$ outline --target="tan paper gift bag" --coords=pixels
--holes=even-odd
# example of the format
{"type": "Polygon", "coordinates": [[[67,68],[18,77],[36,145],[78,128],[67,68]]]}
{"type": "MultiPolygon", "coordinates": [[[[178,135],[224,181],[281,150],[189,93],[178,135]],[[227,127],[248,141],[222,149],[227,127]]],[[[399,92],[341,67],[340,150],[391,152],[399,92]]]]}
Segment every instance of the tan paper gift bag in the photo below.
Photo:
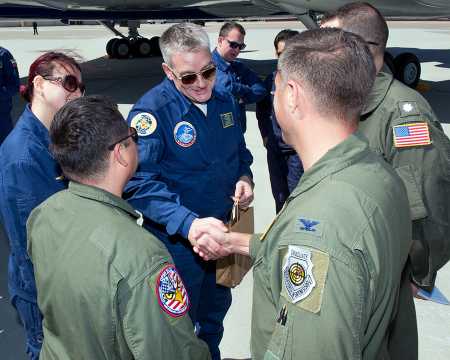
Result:
{"type": "MultiPolygon", "coordinates": [[[[240,284],[240,283],[252,265],[252,259],[248,256],[237,254],[233,254],[217,260],[216,271],[216,283],[228,287],[233,288],[240,284]]],[[[253,207],[249,207],[247,210],[240,209],[235,202],[232,213],[231,219],[228,225],[230,230],[230,231],[250,234],[254,234],[254,214],[253,207]]]]}

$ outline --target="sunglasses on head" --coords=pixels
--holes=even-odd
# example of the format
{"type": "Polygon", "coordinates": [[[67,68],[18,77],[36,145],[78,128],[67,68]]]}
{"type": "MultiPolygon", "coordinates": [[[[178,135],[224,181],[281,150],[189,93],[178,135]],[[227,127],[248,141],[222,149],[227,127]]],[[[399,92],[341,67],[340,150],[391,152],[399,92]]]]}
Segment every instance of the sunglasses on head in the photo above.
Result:
{"type": "Polygon", "coordinates": [[[79,82],[77,78],[73,75],[68,74],[63,77],[61,77],[46,75],[42,76],[45,80],[52,81],[59,83],[67,91],[72,93],[79,89],[82,94],[84,94],[86,89],[84,84],[83,82],[79,82]]]}
{"type": "Polygon", "coordinates": [[[233,49],[237,49],[237,47],[240,51],[241,50],[245,49],[246,45],[245,43],[240,43],[226,39],[229,44],[229,46],[233,49]]]}
{"type": "Polygon", "coordinates": [[[205,69],[201,70],[200,72],[194,73],[189,73],[181,75],[178,75],[174,70],[169,67],[170,71],[174,74],[176,78],[182,82],[182,84],[187,85],[192,85],[196,81],[198,76],[202,76],[205,80],[211,80],[214,76],[216,72],[216,68],[213,64],[205,69]]]}
{"type": "Polygon", "coordinates": [[[129,127],[129,134],[126,136],[120,139],[112,144],[108,146],[108,150],[110,150],[110,151],[114,150],[115,145],[116,145],[130,138],[137,144],[138,143],[138,139],[139,137],[136,129],[132,127],[129,127]]]}

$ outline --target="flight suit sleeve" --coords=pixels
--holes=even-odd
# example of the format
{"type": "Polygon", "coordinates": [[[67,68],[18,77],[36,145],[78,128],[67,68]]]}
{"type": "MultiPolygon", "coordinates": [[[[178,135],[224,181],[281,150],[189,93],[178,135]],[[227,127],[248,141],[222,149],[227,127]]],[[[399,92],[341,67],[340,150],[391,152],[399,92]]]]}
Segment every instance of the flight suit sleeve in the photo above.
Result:
{"type": "Polygon", "coordinates": [[[186,238],[187,238],[192,221],[199,216],[182,205],[180,201],[179,195],[171,191],[161,177],[161,162],[165,149],[165,144],[164,139],[159,121],[153,114],[144,109],[136,108],[129,113],[128,122],[130,126],[135,127],[139,135],[138,149],[139,151],[139,166],[137,172],[127,185],[125,189],[125,197],[135,208],[140,210],[149,219],[157,223],[164,225],[168,234],[173,235],[177,233],[186,238]]]}
{"type": "Polygon", "coordinates": [[[20,84],[20,81],[16,61],[9,52],[5,51],[1,57],[2,67],[0,74],[2,78],[0,82],[0,98],[5,97],[11,97],[18,93],[20,84]]]}
{"type": "Polygon", "coordinates": [[[362,359],[364,325],[367,321],[366,317],[371,305],[369,293],[370,276],[362,256],[356,254],[351,257],[336,258],[325,252],[309,246],[295,245],[279,250],[280,262],[281,266],[279,270],[282,286],[277,308],[277,316],[274,329],[264,359],[302,358],[307,359],[362,359]]]}
{"type": "Polygon", "coordinates": [[[135,284],[123,284],[119,287],[118,296],[119,321],[122,326],[124,337],[135,360],[154,359],[183,359],[187,360],[191,359],[206,360],[210,359],[210,354],[206,343],[196,337],[192,322],[187,312],[190,304],[188,294],[174,265],[166,263],[158,266],[156,270],[146,275],[135,284]]]}
{"type": "Polygon", "coordinates": [[[246,67],[242,63],[232,64],[234,70],[232,77],[231,91],[234,96],[239,98],[244,104],[249,104],[254,103],[260,100],[266,96],[267,91],[263,83],[256,73],[246,67]]]}
{"type": "MultiPolygon", "coordinates": [[[[386,141],[388,160],[406,185],[413,224],[413,242],[410,253],[412,268],[412,278],[415,283],[429,291],[433,288],[437,272],[450,258],[450,141],[443,131],[440,124],[426,100],[421,97],[411,101],[401,101],[397,102],[386,141]],[[402,142],[405,138],[402,132],[408,130],[410,135],[417,125],[422,126],[423,137],[429,137],[429,143],[403,147],[402,142]]],[[[412,137],[411,141],[419,142],[412,137]]]]}
{"type": "Polygon", "coordinates": [[[239,172],[240,176],[248,176],[253,182],[253,174],[250,167],[253,162],[253,157],[251,153],[248,149],[246,145],[245,139],[243,134],[241,131],[240,135],[241,139],[239,146],[239,172]]]}
{"type": "MultiPolygon", "coordinates": [[[[15,269],[21,278],[22,289],[27,293],[23,295],[36,293],[36,290],[32,265],[27,252],[26,222],[32,210],[45,200],[52,194],[49,189],[54,189],[54,185],[49,183],[55,181],[55,179],[49,179],[48,175],[44,173],[38,164],[27,162],[19,162],[11,165],[2,171],[1,186],[1,192],[2,204],[1,208],[4,226],[10,242],[11,252],[19,265],[20,269],[15,269]]],[[[27,297],[28,301],[36,302],[36,299],[27,297]]]]}

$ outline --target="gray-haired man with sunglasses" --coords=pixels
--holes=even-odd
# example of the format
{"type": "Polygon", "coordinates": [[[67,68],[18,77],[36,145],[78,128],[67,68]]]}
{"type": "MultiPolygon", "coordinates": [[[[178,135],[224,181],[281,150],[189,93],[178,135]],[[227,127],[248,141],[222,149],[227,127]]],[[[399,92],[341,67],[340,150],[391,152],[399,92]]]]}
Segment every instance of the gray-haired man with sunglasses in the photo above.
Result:
{"type": "Polygon", "coordinates": [[[216,48],[212,54],[213,61],[217,67],[217,72],[216,89],[218,92],[229,93],[233,95],[240,107],[240,123],[244,134],[246,130],[246,105],[257,102],[264,98],[267,92],[263,83],[257,75],[241,62],[236,59],[240,53],[247,46],[244,42],[246,33],[242,25],[234,22],[227,22],[221,27],[216,48]]]}
{"type": "MultiPolygon", "coordinates": [[[[197,236],[206,228],[213,226],[226,230],[225,224],[233,204],[233,198],[237,198],[242,207],[247,207],[253,199],[251,166],[252,156],[247,149],[239,121],[239,109],[229,93],[220,94],[214,90],[215,68],[211,58],[208,35],[200,26],[184,23],[172,26],[163,33],[160,40],[160,46],[164,60],[162,66],[167,78],[145,94],[133,107],[128,117],[129,124],[136,129],[139,136],[139,168],[135,176],[128,184],[126,194],[132,205],[144,214],[144,226],[154,234],[166,245],[185,284],[191,300],[189,313],[199,337],[207,342],[213,359],[220,359],[219,345],[223,332],[223,320],[231,302],[231,290],[216,284],[215,261],[204,261],[193,252],[197,236]]],[[[221,256],[220,247],[212,242],[207,247],[212,259],[221,256]]]]}

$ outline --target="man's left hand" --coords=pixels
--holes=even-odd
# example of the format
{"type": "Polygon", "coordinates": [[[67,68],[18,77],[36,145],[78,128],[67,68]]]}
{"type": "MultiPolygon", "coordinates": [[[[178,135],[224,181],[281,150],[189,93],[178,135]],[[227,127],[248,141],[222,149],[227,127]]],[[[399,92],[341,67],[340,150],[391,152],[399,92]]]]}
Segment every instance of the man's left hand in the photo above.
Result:
{"type": "Polygon", "coordinates": [[[250,204],[253,200],[254,196],[253,191],[253,184],[251,179],[247,176],[242,176],[236,184],[234,197],[233,198],[234,201],[238,201],[240,208],[247,209],[250,204]]]}

